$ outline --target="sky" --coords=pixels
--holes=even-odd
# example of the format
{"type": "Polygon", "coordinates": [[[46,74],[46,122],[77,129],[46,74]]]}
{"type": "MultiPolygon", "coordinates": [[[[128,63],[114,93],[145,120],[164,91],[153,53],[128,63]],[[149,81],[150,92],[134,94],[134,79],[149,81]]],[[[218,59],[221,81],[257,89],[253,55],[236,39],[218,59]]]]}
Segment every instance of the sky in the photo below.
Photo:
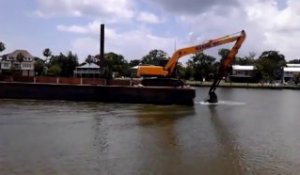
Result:
{"type": "MultiPolygon", "coordinates": [[[[152,49],[161,49],[171,55],[175,49],[202,43],[207,40],[245,30],[247,37],[238,54],[240,56],[247,56],[251,52],[255,52],[257,58],[264,50],[275,50],[285,55],[286,60],[300,59],[300,0],[294,0],[177,0],[28,0],[24,1],[16,0],[0,0],[0,41],[5,42],[6,50],[2,53],[8,53],[17,49],[26,49],[35,56],[43,57],[42,53],[45,48],[50,48],[54,54],[72,52],[77,54],[80,62],[84,61],[88,54],[94,55],[99,53],[99,24],[105,24],[105,52],[111,51],[123,55],[127,60],[140,59],[152,49]]],[[[219,48],[207,50],[207,53],[216,56],[219,48]]],[[[233,45],[228,44],[220,48],[228,48],[233,45]]],[[[189,59],[184,57],[183,61],[189,59]]]]}

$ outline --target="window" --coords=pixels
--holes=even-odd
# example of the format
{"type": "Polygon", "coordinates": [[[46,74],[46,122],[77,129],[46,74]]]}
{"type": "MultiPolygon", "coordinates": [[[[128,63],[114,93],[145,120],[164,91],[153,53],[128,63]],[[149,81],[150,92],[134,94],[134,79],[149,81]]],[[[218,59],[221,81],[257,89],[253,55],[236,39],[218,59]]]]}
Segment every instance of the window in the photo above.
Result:
{"type": "Polygon", "coordinates": [[[3,67],[9,67],[10,64],[9,63],[5,63],[4,62],[3,67]]]}
{"type": "Polygon", "coordinates": [[[22,66],[22,68],[25,69],[31,69],[32,68],[32,64],[30,63],[24,63],[23,61],[22,66]]]}

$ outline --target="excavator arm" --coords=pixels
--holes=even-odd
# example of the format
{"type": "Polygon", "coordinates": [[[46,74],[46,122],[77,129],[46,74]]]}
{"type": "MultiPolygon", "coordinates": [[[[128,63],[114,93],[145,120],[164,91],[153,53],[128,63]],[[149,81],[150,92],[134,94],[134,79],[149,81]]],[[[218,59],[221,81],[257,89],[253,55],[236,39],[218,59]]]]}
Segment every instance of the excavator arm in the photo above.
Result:
{"type": "Polygon", "coordinates": [[[221,45],[232,42],[237,41],[235,45],[232,49],[236,50],[236,52],[231,52],[230,59],[229,58],[225,61],[229,63],[225,63],[227,64],[230,64],[235,56],[237,52],[245,38],[245,31],[241,31],[239,35],[229,35],[214,39],[208,41],[201,44],[185,48],[179,49],[174,52],[172,56],[167,63],[164,68],[165,71],[166,69],[166,74],[170,75],[174,70],[174,69],[176,66],[177,62],[180,58],[189,54],[200,52],[207,49],[221,45]],[[231,55],[233,55],[233,58],[231,58],[231,55]]]}
{"type": "Polygon", "coordinates": [[[237,39],[233,47],[232,48],[225,57],[221,59],[220,64],[218,71],[215,76],[213,83],[210,88],[209,91],[209,99],[207,99],[207,102],[214,103],[218,102],[218,99],[216,93],[215,95],[215,91],[223,77],[224,77],[228,69],[228,67],[233,61],[240,48],[246,37],[246,35],[245,31],[241,31],[241,33],[237,39]]]}
{"type": "Polygon", "coordinates": [[[240,38],[244,38],[242,37],[245,36],[245,32],[241,31],[239,35],[228,35],[218,38],[210,40],[207,41],[201,44],[196,45],[176,50],[170,58],[166,65],[164,67],[158,66],[139,66],[137,71],[137,75],[140,76],[147,76],[166,77],[170,77],[172,74],[176,66],[178,60],[184,56],[195,53],[203,51],[210,48],[218,46],[236,41],[240,38]]]}

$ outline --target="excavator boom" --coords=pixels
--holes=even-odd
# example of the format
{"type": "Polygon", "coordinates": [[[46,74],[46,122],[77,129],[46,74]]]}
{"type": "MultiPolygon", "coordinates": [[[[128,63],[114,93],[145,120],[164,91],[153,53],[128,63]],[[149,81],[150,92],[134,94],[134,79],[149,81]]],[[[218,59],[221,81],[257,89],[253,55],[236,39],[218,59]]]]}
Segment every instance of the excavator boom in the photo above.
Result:
{"type": "Polygon", "coordinates": [[[164,67],[158,66],[139,66],[137,72],[137,76],[146,77],[170,77],[172,74],[176,66],[178,60],[184,56],[195,53],[200,52],[207,49],[218,46],[236,41],[240,38],[244,36],[245,36],[245,32],[241,31],[239,35],[227,35],[222,37],[209,40],[201,44],[179,49],[174,52],[164,67]]]}
{"type": "Polygon", "coordinates": [[[240,48],[246,37],[246,35],[245,31],[241,31],[241,33],[239,37],[236,40],[235,44],[225,57],[221,59],[220,64],[218,71],[215,76],[213,83],[210,88],[209,93],[209,99],[207,99],[207,102],[213,103],[217,103],[218,101],[217,94],[216,96],[215,91],[223,77],[224,77],[228,69],[228,67],[233,61],[240,48]]]}
{"type": "Polygon", "coordinates": [[[218,38],[210,40],[207,41],[201,44],[185,48],[179,49],[174,52],[172,56],[169,60],[167,64],[165,65],[164,70],[166,70],[169,74],[173,71],[176,66],[177,61],[182,57],[187,55],[203,51],[210,48],[218,46],[236,41],[240,38],[246,35],[244,31],[241,31],[239,35],[228,35],[218,38]]]}

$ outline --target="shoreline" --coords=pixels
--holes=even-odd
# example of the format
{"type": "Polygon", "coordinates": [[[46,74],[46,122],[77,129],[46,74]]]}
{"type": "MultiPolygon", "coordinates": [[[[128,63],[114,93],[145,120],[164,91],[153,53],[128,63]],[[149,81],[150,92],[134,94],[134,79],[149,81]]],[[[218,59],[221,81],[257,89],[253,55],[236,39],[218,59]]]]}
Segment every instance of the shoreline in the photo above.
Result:
{"type": "MultiPolygon", "coordinates": [[[[273,84],[269,84],[265,83],[264,84],[260,83],[242,83],[230,82],[226,82],[222,81],[218,86],[224,88],[243,88],[260,89],[285,89],[300,90],[300,86],[294,85],[273,84]]],[[[192,81],[188,81],[185,83],[193,87],[210,87],[212,83],[213,82],[208,82],[192,81]]]]}

